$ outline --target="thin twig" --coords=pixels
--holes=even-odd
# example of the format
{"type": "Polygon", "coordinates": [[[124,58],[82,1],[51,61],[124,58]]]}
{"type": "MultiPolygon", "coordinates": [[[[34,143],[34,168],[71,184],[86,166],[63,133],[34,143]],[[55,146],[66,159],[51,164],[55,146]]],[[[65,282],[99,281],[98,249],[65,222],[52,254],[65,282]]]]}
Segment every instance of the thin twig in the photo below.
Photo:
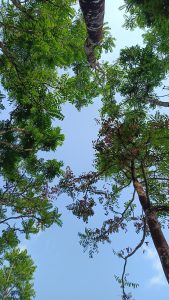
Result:
{"type": "Polygon", "coordinates": [[[144,225],[143,230],[143,235],[141,240],[138,244],[134,249],[134,250],[124,257],[121,258],[123,258],[125,262],[124,263],[122,275],[121,280],[122,284],[121,285],[123,291],[123,295],[126,296],[125,287],[125,279],[126,269],[128,258],[134,255],[137,251],[143,244],[146,236],[146,220],[147,219],[143,218],[144,225]]]}

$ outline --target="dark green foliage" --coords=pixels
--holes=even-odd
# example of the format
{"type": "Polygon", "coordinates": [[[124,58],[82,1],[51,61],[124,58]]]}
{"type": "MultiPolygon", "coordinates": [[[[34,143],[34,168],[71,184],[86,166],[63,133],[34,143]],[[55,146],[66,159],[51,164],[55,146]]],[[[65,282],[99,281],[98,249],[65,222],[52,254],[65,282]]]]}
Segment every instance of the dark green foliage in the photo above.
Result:
{"type": "MultiPolygon", "coordinates": [[[[126,9],[125,22],[126,28],[134,28],[138,26],[142,28],[142,29],[146,29],[144,36],[145,41],[154,48],[157,52],[163,54],[161,55],[166,55],[168,61],[169,46],[168,48],[169,42],[169,34],[168,36],[169,28],[169,4],[168,0],[151,0],[145,1],[129,0],[125,0],[125,5],[121,7],[126,9]]],[[[169,62],[167,62],[166,68],[169,69],[169,62]]]]}
{"type": "Polygon", "coordinates": [[[169,16],[169,5],[168,0],[125,0],[126,5],[126,9],[132,14],[133,13],[136,18],[140,23],[144,21],[146,25],[150,27],[151,26],[159,20],[157,19],[167,19],[169,16]]]}
{"type": "MultiPolygon", "coordinates": [[[[0,24],[0,78],[5,96],[0,92],[0,109],[8,109],[9,113],[6,119],[2,117],[0,121],[0,220],[1,227],[0,246],[0,252],[3,257],[0,273],[0,299],[31,299],[34,295],[31,282],[34,266],[26,251],[20,252],[16,248],[22,233],[27,238],[55,224],[61,226],[60,214],[53,201],[53,191],[51,187],[51,181],[62,173],[61,168],[63,163],[54,158],[46,160],[41,158],[45,152],[54,151],[64,142],[64,136],[55,120],[63,120],[62,106],[67,100],[79,109],[83,106],[93,101],[94,97],[98,96],[99,91],[95,82],[95,73],[91,71],[88,65],[83,47],[86,33],[85,25],[80,14],[76,12],[74,4],[77,2],[73,0],[59,1],[29,1],[21,2],[17,0],[1,1],[0,24]]],[[[98,56],[102,48],[109,50],[114,44],[107,31],[104,41],[98,50],[98,56]]]]}
{"type": "MultiPolygon", "coordinates": [[[[127,232],[128,228],[132,224],[137,234],[143,234],[137,246],[113,252],[125,262],[122,277],[115,277],[122,289],[122,300],[131,299],[131,295],[125,293],[125,287],[134,287],[138,285],[127,280],[126,267],[127,261],[143,244],[146,236],[151,236],[160,258],[166,278],[169,282],[168,272],[169,250],[161,229],[166,223],[169,210],[168,201],[169,155],[169,120],[168,116],[157,111],[150,113],[149,109],[156,109],[156,104],[161,105],[155,89],[162,84],[162,80],[166,78],[169,66],[168,51],[169,6],[167,1],[143,1],[125,0],[125,6],[129,16],[126,21],[126,26],[132,28],[136,26],[143,28],[149,28],[144,37],[146,44],[144,48],[138,46],[122,49],[118,60],[112,66],[105,63],[94,72],[88,65],[83,47],[86,36],[86,29],[81,15],[77,14],[73,6],[76,1],[24,1],[12,0],[1,3],[0,22],[0,79],[6,98],[0,92],[0,110],[11,107],[8,117],[0,120],[0,176],[1,180],[0,199],[0,222],[1,226],[0,247],[1,260],[0,281],[0,298],[5,299],[32,299],[34,295],[32,280],[35,268],[27,252],[17,250],[21,233],[27,238],[55,224],[61,225],[60,215],[53,202],[54,197],[62,192],[66,192],[75,202],[67,207],[76,216],[87,222],[89,217],[94,216],[96,201],[103,205],[107,217],[100,228],[86,229],[84,234],[80,234],[81,242],[85,250],[89,248],[90,257],[98,248],[98,243],[111,242],[111,235],[122,231],[127,232]],[[51,181],[62,174],[62,163],[55,159],[47,160],[41,158],[43,152],[54,151],[64,142],[64,136],[56,123],[56,119],[63,120],[62,105],[67,101],[75,105],[78,110],[100,95],[102,101],[99,137],[94,144],[96,172],[84,173],[78,179],[68,167],[57,188],[51,188],[51,181]],[[97,182],[105,178],[110,181],[108,187],[98,188],[97,182]],[[133,188],[133,195],[123,199],[123,189],[133,188]]],[[[112,50],[114,43],[105,26],[103,30],[105,36],[102,43],[95,49],[94,58],[99,58],[102,50],[112,50]]]]}
{"type": "MultiPolygon", "coordinates": [[[[75,1],[65,0],[64,5],[59,1],[27,1],[23,3],[13,0],[13,1],[2,2],[2,8],[0,14],[1,29],[0,46],[1,51],[0,56],[1,67],[0,72],[1,83],[6,92],[5,106],[10,106],[9,118],[0,121],[0,174],[2,182],[1,187],[1,199],[0,203],[2,212],[0,222],[5,226],[23,233],[28,237],[30,233],[36,233],[40,230],[50,226],[54,223],[61,224],[60,217],[50,198],[49,182],[61,174],[62,163],[54,159],[46,161],[40,157],[43,151],[55,151],[57,147],[62,145],[64,138],[60,128],[52,125],[54,119],[63,120],[61,109],[62,104],[67,101],[75,104],[78,109],[88,103],[99,94],[97,83],[93,86],[95,79],[94,74],[87,65],[83,45],[85,37],[85,26],[81,16],[77,14],[73,6],[75,1]],[[18,220],[18,228],[13,228],[14,220],[18,220]],[[70,76],[70,67],[75,72],[70,76]]],[[[105,39],[105,49],[111,48],[112,43],[108,32],[105,39]]],[[[0,99],[4,99],[2,93],[0,99]]]]}
{"type": "Polygon", "coordinates": [[[167,74],[165,66],[166,60],[155,53],[149,45],[143,48],[136,46],[121,50],[119,59],[113,66],[105,64],[99,74],[102,85],[101,95],[102,99],[101,117],[99,122],[100,127],[98,138],[94,143],[95,155],[94,163],[96,171],[83,174],[77,178],[68,167],[56,190],[59,194],[65,192],[75,201],[68,208],[72,213],[86,222],[95,212],[95,205],[102,205],[106,215],[105,219],[100,227],[92,229],[86,228],[84,233],[79,234],[81,245],[88,251],[91,258],[98,249],[99,243],[111,242],[115,233],[131,231],[132,225],[136,233],[141,236],[137,246],[129,246],[119,251],[113,252],[124,261],[122,276],[116,278],[122,289],[122,299],[132,299],[131,295],[126,293],[125,287],[137,288],[138,284],[130,282],[127,277],[126,267],[128,259],[144,244],[146,237],[151,236],[160,259],[167,280],[169,281],[168,275],[169,247],[161,228],[168,225],[169,208],[168,204],[169,172],[169,119],[168,115],[160,112],[152,103],[151,99],[156,99],[158,104],[158,97],[156,88],[161,86],[161,81],[166,78],[167,74]],[[85,204],[92,203],[92,212],[85,204]],[[106,177],[106,184],[100,185],[106,177]],[[130,196],[132,190],[134,195],[130,196]]]}

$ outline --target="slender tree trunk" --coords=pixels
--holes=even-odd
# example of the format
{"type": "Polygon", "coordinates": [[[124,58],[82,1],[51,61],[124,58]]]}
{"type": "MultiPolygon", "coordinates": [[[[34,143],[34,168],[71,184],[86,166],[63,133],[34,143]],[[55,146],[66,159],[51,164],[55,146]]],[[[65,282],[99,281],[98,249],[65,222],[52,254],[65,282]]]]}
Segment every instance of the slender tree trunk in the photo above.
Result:
{"type": "Polygon", "coordinates": [[[87,30],[88,34],[88,36],[85,43],[85,50],[87,57],[89,63],[91,67],[95,68],[96,66],[96,60],[95,56],[94,51],[95,46],[99,44],[102,39],[103,33],[103,29],[102,31],[104,18],[105,4],[105,0],[79,0],[79,3],[84,17],[87,30]]]}
{"type": "Polygon", "coordinates": [[[138,182],[139,181],[135,178],[134,177],[133,184],[137,192],[140,202],[141,205],[145,213],[147,222],[150,232],[153,242],[161,262],[162,267],[168,283],[169,283],[169,246],[161,229],[161,226],[159,220],[158,222],[157,214],[153,209],[152,211],[150,206],[149,208],[149,202],[147,198],[146,192],[144,191],[143,186],[138,182]]]}

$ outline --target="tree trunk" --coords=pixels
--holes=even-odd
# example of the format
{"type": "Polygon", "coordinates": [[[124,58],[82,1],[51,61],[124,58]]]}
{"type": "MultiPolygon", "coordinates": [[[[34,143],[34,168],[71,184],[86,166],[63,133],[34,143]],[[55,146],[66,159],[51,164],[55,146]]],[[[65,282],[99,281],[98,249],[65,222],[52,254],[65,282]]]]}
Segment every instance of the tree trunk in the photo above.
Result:
{"type": "Polygon", "coordinates": [[[96,66],[96,60],[95,56],[94,51],[95,46],[99,44],[102,39],[103,33],[103,25],[105,6],[105,0],[79,0],[79,3],[84,17],[87,30],[88,34],[88,36],[85,43],[85,50],[87,58],[88,61],[91,67],[95,68],[96,66]]]}
{"type": "Polygon", "coordinates": [[[161,226],[159,222],[158,223],[157,215],[155,211],[151,211],[147,213],[147,223],[149,227],[152,239],[154,243],[156,249],[158,253],[166,278],[169,284],[169,247],[167,242],[161,229],[161,226]]]}
{"type": "Polygon", "coordinates": [[[161,262],[162,267],[168,283],[169,283],[169,246],[161,229],[161,226],[159,220],[158,222],[157,214],[153,209],[152,211],[150,206],[149,208],[149,201],[148,201],[146,193],[141,185],[135,177],[133,184],[136,190],[142,207],[145,213],[147,222],[150,232],[153,242],[161,262]]]}

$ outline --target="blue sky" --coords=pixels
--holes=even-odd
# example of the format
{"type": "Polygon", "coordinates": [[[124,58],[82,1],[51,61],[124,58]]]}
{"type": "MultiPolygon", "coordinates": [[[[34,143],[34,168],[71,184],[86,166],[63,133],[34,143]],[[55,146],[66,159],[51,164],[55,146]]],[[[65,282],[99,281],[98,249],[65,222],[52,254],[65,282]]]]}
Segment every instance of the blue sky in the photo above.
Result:
{"type": "MultiPolygon", "coordinates": [[[[100,247],[99,254],[95,255],[93,259],[89,259],[88,253],[84,253],[81,245],[80,247],[77,232],[84,232],[85,224],[74,217],[64,207],[70,202],[65,195],[58,199],[56,203],[62,213],[63,228],[54,227],[32,238],[28,241],[23,240],[22,247],[26,247],[33,258],[37,267],[35,278],[36,300],[120,300],[120,290],[113,278],[114,274],[121,274],[122,268],[122,261],[113,255],[112,248],[120,249],[124,242],[132,241],[134,246],[137,242],[131,233],[119,235],[114,235],[112,245],[105,245],[100,247]]],[[[65,143],[53,156],[64,161],[65,165],[69,165],[77,173],[91,169],[93,157],[92,142],[96,137],[98,128],[93,118],[98,118],[99,99],[96,99],[94,104],[84,109],[79,113],[75,108],[70,105],[64,105],[65,120],[60,124],[65,135],[65,143]]],[[[138,300],[147,299],[160,300],[168,300],[168,288],[159,262],[153,246],[150,242],[150,246],[143,255],[143,248],[138,253],[129,263],[129,272],[131,275],[130,279],[140,283],[140,287],[133,292],[133,296],[138,300]]],[[[129,32],[122,28],[123,18],[123,12],[118,10],[118,7],[124,3],[120,0],[107,0],[105,21],[108,21],[111,28],[112,35],[116,38],[116,48],[113,53],[106,56],[106,60],[113,61],[118,57],[119,49],[123,47],[142,43],[140,30],[129,32]]],[[[93,225],[101,222],[103,217],[100,211],[97,215],[89,224],[93,225]]]]}

